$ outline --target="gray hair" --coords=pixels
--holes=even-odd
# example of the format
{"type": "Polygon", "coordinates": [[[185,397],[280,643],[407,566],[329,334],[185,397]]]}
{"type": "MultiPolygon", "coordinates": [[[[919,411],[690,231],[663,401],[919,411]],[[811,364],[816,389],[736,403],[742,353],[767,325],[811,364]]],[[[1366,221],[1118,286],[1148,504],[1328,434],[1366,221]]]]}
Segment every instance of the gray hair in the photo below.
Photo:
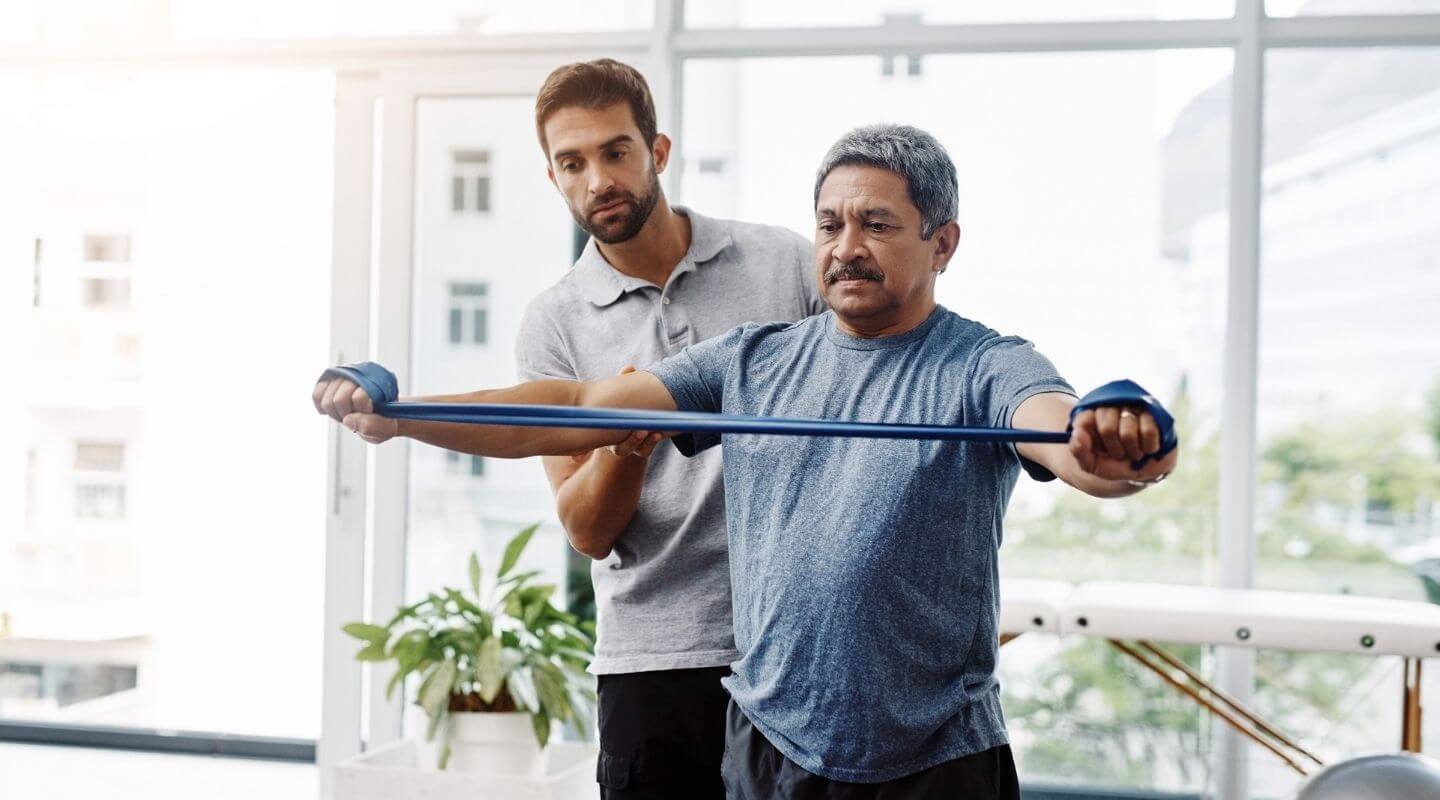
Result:
{"type": "Polygon", "coordinates": [[[843,135],[827,152],[817,172],[814,191],[816,208],[824,179],[836,168],[847,165],[873,166],[893,172],[906,180],[909,198],[920,212],[922,220],[921,237],[927,240],[942,226],[958,217],[958,181],[955,166],[944,147],[933,136],[913,126],[890,124],[877,124],[854,129],[843,135]]]}

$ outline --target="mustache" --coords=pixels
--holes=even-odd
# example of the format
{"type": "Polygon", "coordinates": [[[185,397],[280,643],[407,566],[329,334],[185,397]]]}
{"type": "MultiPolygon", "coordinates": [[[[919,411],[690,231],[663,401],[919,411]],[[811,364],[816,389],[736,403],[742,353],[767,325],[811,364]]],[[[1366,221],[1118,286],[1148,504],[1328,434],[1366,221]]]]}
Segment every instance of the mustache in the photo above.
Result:
{"type": "Polygon", "coordinates": [[[876,269],[857,262],[837,262],[828,269],[824,276],[824,281],[827,286],[841,280],[859,279],[883,282],[885,276],[876,269]]]}
{"type": "Polygon", "coordinates": [[[628,191],[620,190],[615,190],[599,197],[588,205],[585,213],[587,218],[592,215],[600,208],[618,201],[623,200],[629,202],[632,206],[639,207],[638,201],[634,194],[628,191]]]}

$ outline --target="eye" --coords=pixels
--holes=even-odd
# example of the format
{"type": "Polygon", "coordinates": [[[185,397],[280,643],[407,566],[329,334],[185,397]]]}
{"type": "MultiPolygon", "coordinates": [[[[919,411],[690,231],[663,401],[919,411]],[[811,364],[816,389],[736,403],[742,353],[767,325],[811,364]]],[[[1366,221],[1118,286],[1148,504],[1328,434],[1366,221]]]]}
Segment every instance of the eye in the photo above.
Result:
{"type": "Polygon", "coordinates": [[[566,162],[562,162],[561,167],[563,171],[570,172],[576,171],[579,167],[579,163],[574,161],[568,161],[566,162]]]}
{"type": "Polygon", "coordinates": [[[818,224],[817,229],[822,232],[827,233],[833,233],[838,229],[838,225],[831,221],[826,221],[818,224]]]}
{"type": "Polygon", "coordinates": [[[626,156],[626,152],[622,150],[620,151],[613,151],[610,155],[611,160],[615,161],[622,160],[626,156]]]}
{"type": "Polygon", "coordinates": [[[882,233],[889,229],[892,227],[884,223],[876,222],[867,223],[867,228],[874,233],[882,233]]]}

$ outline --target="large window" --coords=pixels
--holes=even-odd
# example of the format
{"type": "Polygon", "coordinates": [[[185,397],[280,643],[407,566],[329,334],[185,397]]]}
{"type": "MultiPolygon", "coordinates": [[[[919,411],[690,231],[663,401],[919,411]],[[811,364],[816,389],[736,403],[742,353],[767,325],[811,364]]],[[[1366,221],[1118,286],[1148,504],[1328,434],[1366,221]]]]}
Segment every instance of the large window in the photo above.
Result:
{"type": "MultiPolygon", "coordinates": [[[[422,98],[416,106],[412,339],[411,386],[417,394],[448,393],[513,384],[516,377],[513,356],[522,311],[532,297],[562,277],[571,263],[571,222],[561,199],[545,177],[545,163],[534,138],[533,97],[422,98]],[[462,169],[468,203],[477,180],[506,189],[487,215],[454,213],[454,194],[434,191],[459,175],[462,169]]],[[[533,523],[544,523],[526,553],[526,564],[563,587],[568,546],[554,515],[552,497],[538,460],[481,459],[416,444],[410,450],[404,591],[408,602],[446,585],[464,586],[467,557],[477,552],[488,570],[493,569],[506,542],[519,530],[533,523]]]]}
{"type": "Polygon", "coordinates": [[[307,739],[319,736],[326,428],[305,409],[305,388],[328,353],[334,79],[327,71],[108,71],[0,75],[0,275],[21,277],[0,284],[0,335],[8,376],[3,411],[11,430],[0,442],[0,720],[307,739]]]}
{"type": "MultiPolygon", "coordinates": [[[[1380,596],[1440,603],[1440,408],[1440,189],[1440,48],[1271,52],[1267,57],[1260,302],[1256,584],[1266,588],[1380,596]]],[[[1394,747],[1393,701],[1401,670],[1399,660],[1341,656],[1262,654],[1262,703],[1271,708],[1303,709],[1325,733],[1316,739],[1338,754],[1394,747]]]]}

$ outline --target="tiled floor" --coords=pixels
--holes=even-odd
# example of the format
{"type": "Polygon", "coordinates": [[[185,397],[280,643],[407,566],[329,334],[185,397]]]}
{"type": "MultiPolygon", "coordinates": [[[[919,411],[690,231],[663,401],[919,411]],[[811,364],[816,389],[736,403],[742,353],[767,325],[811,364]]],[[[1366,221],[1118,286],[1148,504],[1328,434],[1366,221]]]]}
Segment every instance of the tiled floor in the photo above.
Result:
{"type": "Polygon", "coordinates": [[[202,756],[152,754],[122,751],[0,743],[0,800],[316,800],[319,796],[318,771],[314,765],[202,756]]]}

